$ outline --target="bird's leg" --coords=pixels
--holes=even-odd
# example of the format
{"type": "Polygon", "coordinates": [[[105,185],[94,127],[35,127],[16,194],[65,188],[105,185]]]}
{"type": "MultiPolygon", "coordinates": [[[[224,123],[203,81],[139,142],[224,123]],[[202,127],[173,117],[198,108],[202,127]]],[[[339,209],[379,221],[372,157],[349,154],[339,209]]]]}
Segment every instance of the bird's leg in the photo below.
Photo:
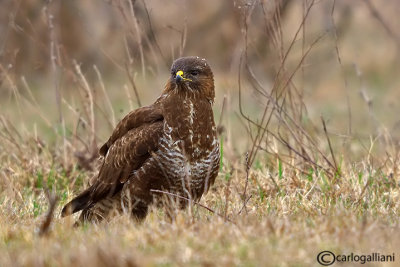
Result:
{"type": "Polygon", "coordinates": [[[145,218],[147,216],[148,210],[148,204],[147,204],[142,201],[137,201],[137,204],[133,205],[132,211],[132,215],[133,219],[139,222],[142,222],[145,218]]]}

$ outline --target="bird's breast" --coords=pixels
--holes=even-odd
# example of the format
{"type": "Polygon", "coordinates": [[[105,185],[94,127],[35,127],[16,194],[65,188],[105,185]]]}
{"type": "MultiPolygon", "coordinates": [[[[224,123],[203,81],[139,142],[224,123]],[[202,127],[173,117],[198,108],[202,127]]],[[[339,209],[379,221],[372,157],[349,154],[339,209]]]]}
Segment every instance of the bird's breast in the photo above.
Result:
{"type": "Polygon", "coordinates": [[[197,140],[197,132],[193,130],[193,136],[188,135],[189,139],[180,139],[173,135],[173,128],[165,123],[163,137],[160,139],[159,148],[157,152],[157,160],[162,174],[167,179],[171,189],[174,191],[185,191],[184,188],[190,188],[201,193],[204,188],[208,188],[213,182],[218,171],[219,165],[219,145],[216,135],[211,132],[205,135],[201,142],[197,140]],[[192,142],[188,147],[187,142],[192,142]],[[194,144],[192,141],[199,142],[194,144]]]}
{"type": "Polygon", "coordinates": [[[166,98],[163,106],[164,122],[163,135],[160,139],[156,157],[160,171],[172,190],[182,192],[186,188],[193,188],[198,192],[203,192],[213,181],[218,173],[219,163],[219,147],[211,104],[207,99],[186,95],[176,95],[172,94],[166,98]]]}

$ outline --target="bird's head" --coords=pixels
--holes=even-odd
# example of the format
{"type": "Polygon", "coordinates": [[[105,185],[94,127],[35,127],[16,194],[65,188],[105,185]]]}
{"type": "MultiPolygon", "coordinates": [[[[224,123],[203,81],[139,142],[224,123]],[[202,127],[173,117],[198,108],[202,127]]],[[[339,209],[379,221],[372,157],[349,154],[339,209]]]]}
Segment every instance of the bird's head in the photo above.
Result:
{"type": "Polygon", "coordinates": [[[214,89],[214,83],[213,74],[209,65],[205,59],[198,57],[183,57],[174,61],[171,67],[171,76],[169,82],[171,88],[175,88],[183,92],[186,90],[190,90],[193,92],[198,93],[211,101],[214,101],[215,94],[214,89]]]}

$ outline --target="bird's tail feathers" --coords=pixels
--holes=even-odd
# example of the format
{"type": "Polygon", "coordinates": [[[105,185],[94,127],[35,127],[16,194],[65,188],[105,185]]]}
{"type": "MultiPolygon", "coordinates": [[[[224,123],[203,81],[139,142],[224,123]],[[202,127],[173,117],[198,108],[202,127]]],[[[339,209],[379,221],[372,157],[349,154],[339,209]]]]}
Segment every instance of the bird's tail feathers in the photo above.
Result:
{"type": "Polygon", "coordinates": [[[71,201],[63,207],[61,214],[61,217],[64,217],[72,214],[86,208],[91,204],[90,201],[90,192],[89,190],[85,190],[85,191],[71,201]]]}

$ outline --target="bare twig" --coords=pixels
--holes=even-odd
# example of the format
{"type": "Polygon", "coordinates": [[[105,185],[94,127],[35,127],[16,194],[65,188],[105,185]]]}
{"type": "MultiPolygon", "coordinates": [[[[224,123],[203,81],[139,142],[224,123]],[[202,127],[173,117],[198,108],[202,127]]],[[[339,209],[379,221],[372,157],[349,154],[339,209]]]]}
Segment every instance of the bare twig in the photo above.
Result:
{"type": "Polygon", "coordinates": [[[335,169],[335,174],[338,174],[338,170],[339,171],[337,163],[335,157],[332,147],[331,143],[327,130],[325,121],[323,117],[321,115],[321,119],[323,126],[323,128],[326,138],[328,142],[329,147],[331,155],[332,158],[334,163],[335,169]]]}
{"type": "Polygon", "coordinates": [[[348,134],[351,135],[352,133],[352,114],[349,95],[349,91],[346,78],[345,71],[343,67],[340,53],[338,43],[337,31],[336,24],[334,18],[334,12],[335,8],[336,0],[333,1],[330,17],[331,15],[331,21],[333,29],[335,45],[336,56],[340,67],[341,69],[341,73],[344,83],[344,85],[346,93],[346,100],[348,116],[348,134]]]}
{"type": "Polygon", "coordinates": [[[83,102],[84,104],[85,110],[87,114],[90,127],[90,134],[89,143],[92,148],[97,148],[95,134],[95,125],[94,104],[94,100],[93,96],[92,91],[85,77],[82,73],[81,69],[78,63],[74,60],[73,62],[75,67],[75,70],[79,78],[80,84],[84,91],[85,98],[83,102]]]}
{"type": "Polygon", "coordinates": [[[47,213],[45,219],[41,225],[39,231],[39,235],[42,236],[48,234],[53,217],[54,211],[59,198],[57,196],[54,189],[53,190],[51,194],[47,188],[45,190],[45,194],[48,200],[49,204],[48,212],[47,213]]]}
{"type": "Polygon", "coordinates": [[[146,2],[145,0],[142,0],[146,14],[150,30],[151,38],[152,38],[155,45],[160,55],[165,66],[169,69],[169,66],[167,61],[165,58],[159,45],[155,34],[153,29],[152,22],[151,20],[149,11],[147,7],[146,2]]]}
{"type": "Polygon", "coordinates": [[[225,94],[224,96],[222,105],[221,110],[219,121],[217,125],[217,131],[220,132],[222,131],[222,123],[224,114],[226,107],[226,102],[227,98],[225,94]]]}
{"type": "Polygon", "coordinates": [[[230,189],[231,181],[231,177],[234,171],[234,168],[231,168],[231,170],[229,174],[229,180],[227,182],[225,189],[225,201],[224,214],[224,218],[227,218],[227,214],[230,198],[229,199],[231,191],[230,189]]]}
{"type": "Polygon", "coordinates": [[[57,106],[59,114],[59,122],[62,123],[63,119],[62,111],[61,106],[61,97],[59,81],[59,76],[60,74],[57,62],[58,58],[59,60],[58,47],[58,43],[55,30],[54,21],[54,16],[50,10],[51,7],[49,6],[51,2],[49,2],[49,4],[46,9],[48,26],[50,33],[50,59],[53,75],[53,80],[55,92],[57,106]]]}
{"type": "MultiPolygon", "coordinates": [[[[303,61],[310,51],[313,46],[321,39],[323,35],[318,38],[311,44],[309,49],[304,53],[300,61],[300,63],[288,78],[284,80],[284,82],[282,85],[281,77],[281,73],[283,72],[285,63],[298,35],[300,31],[304,25],[306,19],[311,9],[314,4],[314,0],[313,0],[308,7],[303,18],[302,22],[294,36],[286,52],[283,56],[281,60],[281,64],[276,76],[274,86],[272,90],[265,109],[264,110],[260,123],[256,123],[243,113],[243,110],[241,106],[241,95],[240,74],[242,62],[242,57],[239,64],[239,74],[238,78],[239,88],[239,106],[241,114],[244,118],[253,124],[257,127],[257,133],[251,149],[249,158],[250,166],[253,162],[257,153],[258,148],[265,136],[267,127],[270,122],[273,115],[273,111],[274,111],[276,107],[278,111],[282,111],[282,106],[277,106],[276,105],[274,100],[273,102],[272,93],[276,93],[276,97],[277,101],[281,97],[288,85],[292,83],[292,79],[294,75],[303,63],[303,61]],[[278,89],[282,87],[282,91],[278,94],[278,89]],[[271,111],[268,116],[268,110],[272,110],[271,111]],[[270,105],[272,101],[273,106],[270,105]]],[[[247,25],[248,17],[251,13],[247,14],[246,12],[244,20],[244,28],[245,50],[242,56],[245,57],[246,66],[248,66],[247,57],[247,34],[248,30],[247,25]]],[[[280,22],[276,21],[275,25],[280,28],[280,22]]],[[[280,16],[277,13],[277,19],[279,20],[280,16]]],[[[283,97],[282,105],[283,105],[284,101],[283,97]]],[[[280,36],[281,34],[280,30],[279,32],[280,36]]]]}
{"type": "Polygon", "coordinates": [[[134,109],[133,104],[132,98],[129,92],[128,86],[126,85],[122,86],[124,87],[125,92],[127,96],[130,109],[131,110],[133,110],[134,109]]]}
{"type": "Polygon", "coordinates": [[[139,47],[139,51],[141,60],[142,68],[142,74],[144,77],[146,76],[145,67],[144,51],[143,50],[142,38],[139,25],[138,26],[138,21],[136,17],[134,8],[133,3],[136,1],[128,1],[129,5],[129,9],[131,16],[131,20],[135,29],[136,33],[136,39],[139,47]]]}
{"type": "Polygon", "coordinates": [[[114,110],[111,103],[110,99],[106,91],[105,87],[101,74],[96,65],[93,65],[93,67],[97,75],[100,85],[101,88],[110,112],[111,114],[112,127],[114,128],[116,125],[116,120],[114,110]]]}
{"type": "MultiPolygon", "coordinates": [[[[246,172],[246,178],[244,190],[242,196],[243,202],[243,206],[247,214],[246,202],[247,204],[248,199],[246,199],[247,197],[247,191],[249,176],[250,167],[249,162],[249,154],[250,153],[246,152],[246,160],[245,164],[246,172]]],[[[239,213],[241,212],[243,208],[242,208],[239,213]]]]}
{"type": "Polygon", "coordinates": [[[187,33],[187,4],[185,0],[184,5],[184,12],[183,10],[184,17],[183,30],[181,36],[180,52],[179,54],[181,58],[183,56],[186,45],[187,33]]]}
{"type": "Polygon", "coordinates": [[[251,195],[246,199],[245,199],[243,204],[241,208],[238,213],[239,216],[243,210],[243,209],[246,210],[246,214],[247,213],[247,209],[246,206],[248,202],[252,197],[252,195],[251,195]]]}
{"type": "Polygon", "coordinates": [[[397,35],[395,33],[389,26],[388,23],[387,23],[379,12],[371,2],[370,0],[364,0],[373,17],[378,20],[391,38],[395,41],[398,48],[399,50],[400,48],[400,37],[397,35]]]}
{"type": "Polygon", "coordinates": [[[227,219],[224,215],[220,214],[212,209],[198,202],[183,196],[182,196],[172,193],[160,190],[153,189],[149,190],[152,192],[165,194],[171,196],[176,197],[180,199],[183,199],[194,204],[198,205],[198,206],[203,208],[220,217],[227,221],[228,221],[236,225],[236,223],[228,218],[227,219]]]}
{"type": "Polygon", "coordinates": [[[128,76],[129,81],[135,94],[136,100],[139,107],[141,107],[142,106],[138,91],[135,81],[135,80],[131,73],[128,65],[126,63],[125,68],[126,72],[128,76]]]}

